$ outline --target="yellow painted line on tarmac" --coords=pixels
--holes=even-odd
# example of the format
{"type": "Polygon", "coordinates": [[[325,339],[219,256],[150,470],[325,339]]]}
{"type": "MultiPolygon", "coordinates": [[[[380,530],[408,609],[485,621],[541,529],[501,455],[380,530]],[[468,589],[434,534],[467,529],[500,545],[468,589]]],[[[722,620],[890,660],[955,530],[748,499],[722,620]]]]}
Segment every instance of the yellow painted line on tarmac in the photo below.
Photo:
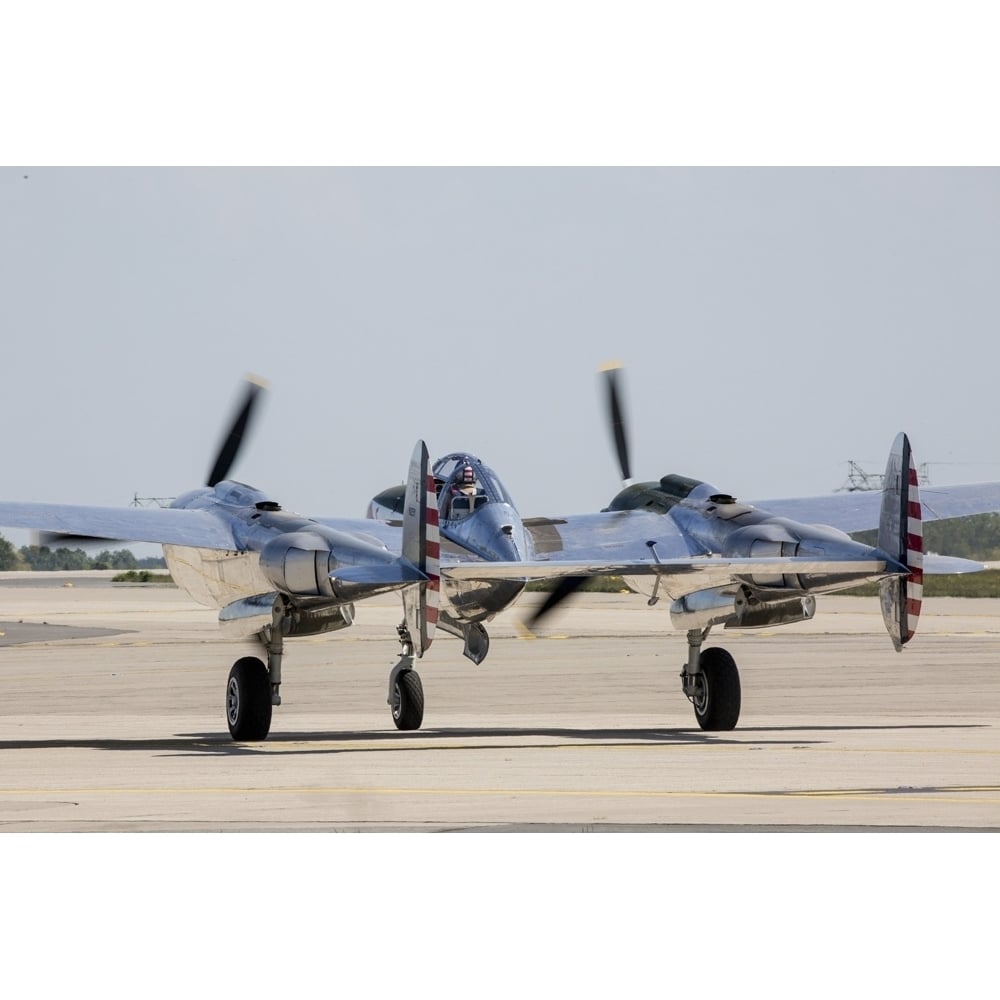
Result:
{"type": "Polygon", "coordinates": [[[933,791],[909,792],[905,790],[889,791],[846,790],[842,791],[827,790],[803,791],[790,791],[778,797],[787,798],[805,798],[858,801],[882,802],[975,804],[982,805],[1000,805],[1000,789],[987,789],[997,794],[982,798],[974,792],[987,790],[966,789],[962,788],[938,793],[933,791]]]}

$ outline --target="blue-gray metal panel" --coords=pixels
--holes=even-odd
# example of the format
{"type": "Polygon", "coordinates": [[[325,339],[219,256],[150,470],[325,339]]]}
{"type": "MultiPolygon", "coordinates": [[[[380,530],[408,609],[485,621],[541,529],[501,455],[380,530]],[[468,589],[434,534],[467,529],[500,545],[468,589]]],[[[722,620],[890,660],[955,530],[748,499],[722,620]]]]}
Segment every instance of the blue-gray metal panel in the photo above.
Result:
{"type": "Polygon", "coordinates": [[[696,553],[670,517],[642,511],[617,511],[546,518],[530,518],[525,520],[525,529],[530,538],[535,554],[563,560],[606,560],[627,561],[652,559],[648,541],[656,541],[655,553],[661,559],[688,557],[696,553]]]}
{"type": "Polygon", "coordinates": [[[400,525],[392,525],[373,519],[326,517],[311,518],[317,523],[338,531],[363,537],[367,536],[375,543],[383,545],[391,552],[398,555],[401,551],[402,529],[400,525]]]}
{"type": "Polygon", "coordinates": [[[230,550],[236,548],[231,529],[225,520],[202,510],[167,508],[120,508],[28,502],[0,502],[0,526],[31,529],[114,540],[175,544],[217,550],[230,550]]]}
{"type": "MultiPolygon", "coordinates": [[[[752,501],[753,506],[770,513],[806,523],[826,524],[847,532],[853,532],[878,528],[882,491],[858,491],[811,498],[798,498],[752,501]]],[[[1000,511],[1000,482],[948,486],[923,486],[920,491],[925,521],[953,518],[1000,511]]]]}

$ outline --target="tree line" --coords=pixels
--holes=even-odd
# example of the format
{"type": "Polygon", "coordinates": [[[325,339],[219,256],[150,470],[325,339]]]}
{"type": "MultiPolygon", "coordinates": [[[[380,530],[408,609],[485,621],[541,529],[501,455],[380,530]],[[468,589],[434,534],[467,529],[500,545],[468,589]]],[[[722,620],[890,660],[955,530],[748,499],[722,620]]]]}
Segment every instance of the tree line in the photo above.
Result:
{"type": "MultiPolygon", "coordinates": [[[[924,551],[988,562],[1000,560],[1000,513],[988,513],[940,521],[925,521],[923,525],[924,551]]],[[[877,531],[857,532],[852,537],[866,544],[876,544],[877,531]]]]}
{"type": "Polygon", "coordinates": [[[29,545],[16,549],[10,541],[0,534],[0,571],[22,570],[45,571],[90,570],[133,570],[165,567],[164,559],[157,557],[148,557],[139,559],[129,549],[104,550],[92,556],[80,548],[60,547],[53,549],[48,546],[29,545]]]}

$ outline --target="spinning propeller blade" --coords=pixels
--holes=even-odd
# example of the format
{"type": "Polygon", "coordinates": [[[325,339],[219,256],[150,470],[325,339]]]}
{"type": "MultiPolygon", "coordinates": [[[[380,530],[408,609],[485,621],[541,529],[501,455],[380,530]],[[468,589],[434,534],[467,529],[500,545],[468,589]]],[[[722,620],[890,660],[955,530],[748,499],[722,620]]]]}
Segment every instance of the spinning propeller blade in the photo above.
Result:
{"type": "Polygon", "coordinates": [[[529,632],[533,631],[537,624],[565,600],[573,594],[587,581],[588,577],[576,577],[570,576],[560,578],[553,589],[548,595],[544,601],[523,624],[529,632]]]}
{"type": "Polygon", "coordinates": [[[247,376],[244,398],[220,447],[206,483],[207,487],[213,487],[219,482],[227,478],[229,471],[239,452],[244,437],[249,427],[260,392],[267,384],[256,376],[247,376]]]}
{"type": "Polygon", "coordinates": [[[618,388],[618,378],[621,367],[619,363],[610,363],[600,370],[604,372],[607,389],[607,401],[610,423],[623,483],[627,486],[632,482],[630,470],[629,453],[627,433],[621,407],[618,388]]]}
{"type": "MultiPolygon", "coordinates": [[[[628,486],[632,483],[630,467],[628,438],[621,406],[621,396],[618,383],[621,366],[619,362],[611,362],[601,367],[600,371],[604,377],[606,387],[607,410],[621,474],[624,486],[628,486]]],[[[588,578],[571,576],[560,579],[544,601],[524,623],[525,628],[530,632],[557,607],[570,597],[585,583],[588,578]]]]}
{"type": "MultiPolygon", "coordinates": [[[[207,486],[212,487],[226,478],[238,454],[252,419],[261,389],[266,388],[266,382],[255,375],[247,375],[245,382],[245,390],[241,404],[219,449],[207,481],[207,486]]],[[[83,545],[101,542],[106,543],[111,539],[55,532],[39,532],[33,543],[39,546],[55,546],[83,545]]]]}

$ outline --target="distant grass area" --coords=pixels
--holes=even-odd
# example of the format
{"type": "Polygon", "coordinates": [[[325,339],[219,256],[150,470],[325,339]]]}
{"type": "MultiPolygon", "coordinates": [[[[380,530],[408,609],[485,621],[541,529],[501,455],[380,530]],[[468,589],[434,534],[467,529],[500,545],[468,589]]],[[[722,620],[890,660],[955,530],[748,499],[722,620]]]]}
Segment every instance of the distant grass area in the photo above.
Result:
{"type": "Polygon", "coordinates": [[[174,581],[169,574],[159,573],[154,573],[148,570],[128,570],[112,577],[112,582],[121,583],[138,583],[143,584],[150,583],[174,585],[174,581]]]}
{"type": "MultiPolygon", "coordinates": [[[[978,573],[959,574],[925,575],[923,591],[924,596],[935,597],[1000,598],[1000,570],[988,570],[978,573]]],[[[878,584],[866,584],[858,587],[839,592],[839,596],[873,596],[878,594],[878,584]]]]}

